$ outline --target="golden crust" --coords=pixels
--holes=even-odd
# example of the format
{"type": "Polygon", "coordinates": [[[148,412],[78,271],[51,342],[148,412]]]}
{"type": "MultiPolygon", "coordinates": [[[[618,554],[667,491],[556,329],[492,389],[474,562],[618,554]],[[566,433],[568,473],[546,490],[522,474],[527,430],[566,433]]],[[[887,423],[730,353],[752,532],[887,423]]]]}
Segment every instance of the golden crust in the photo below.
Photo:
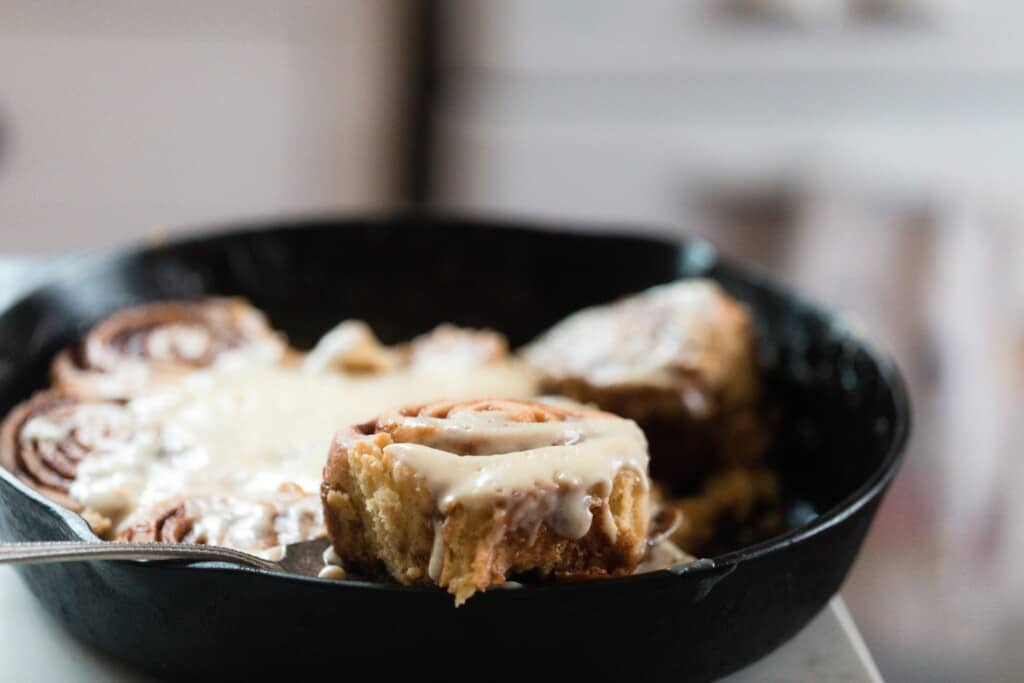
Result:
{"type": "Polygon", "coordinates": [[[571,416],[617,417],[586,409],[570,409],[529,401],[482,400],[462,402],[442,402],[409,408],[338,435],[329,454],[322,489],[328,535],[345,565],[372,574],[386,573],[403,584],[424,583],[447,587],[459,605],[474,593],[505,581],[509,575],[528,572],[564,579],[580,579],[629,574],[635,569],[646,549],[648,518],[648,484],[646,473],[623,469],[616,474],[606,501],[593,500],[594,522],[580,539],[563,538],[544,522],[523,526],[512,522],[522,510],[550,492],[539,489],[500,499],[493,506],[468,508],[457,503],[443,513],[420,475],[385,448],[393,443],[420,443],[428,436],[402,426],[401,416],[423,416],[445,418],[457,411],[478,412],[500,410],[512,421],[529,422],[561,421],[571,416]],[[603,503],[607,505],[612,533],[597,518],[603,503]]]}
{"type": "Polygon", "coordinates": [[[676,483],[694,482],[718,468],[758,463],[765,450],[768,430],[761,403],[761,391],[752,321],[748,309],[708,280],[691,280],[658,287],[613,303],[582,311],[562,321],[526,349],[525,357],[543,373],[541,388],[637,421],[651,441],[652,475],[676,483]]]}

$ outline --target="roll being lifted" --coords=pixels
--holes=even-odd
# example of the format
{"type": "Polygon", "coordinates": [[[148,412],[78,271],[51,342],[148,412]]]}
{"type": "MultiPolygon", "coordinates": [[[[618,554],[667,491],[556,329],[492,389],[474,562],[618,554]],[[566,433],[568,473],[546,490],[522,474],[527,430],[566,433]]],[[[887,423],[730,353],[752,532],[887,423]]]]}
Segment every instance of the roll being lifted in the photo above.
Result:
{"type": "Polygon", "coordinates": [[[331,446],[322,489],[328,533],[345,566],[367,573],[386,573],[403,584],[426,583],[446,587],[459,605],[476,592],[506,581],[509,575],[529,572],[565,579],[626,575],[634,571],[646,552],[649,506],[648,454],[645,437],[634,422],[588,408],[521,400],[484,399],[458,402],[440,402],[405,408],[339,433],[331,446]]]}

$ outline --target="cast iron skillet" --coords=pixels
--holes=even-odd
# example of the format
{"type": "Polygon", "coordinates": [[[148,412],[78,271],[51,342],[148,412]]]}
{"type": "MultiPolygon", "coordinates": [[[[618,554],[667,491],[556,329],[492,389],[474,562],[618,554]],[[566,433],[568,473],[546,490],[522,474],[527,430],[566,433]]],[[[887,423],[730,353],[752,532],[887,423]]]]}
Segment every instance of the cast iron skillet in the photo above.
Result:
{"type": "MultiPolygon", "coordinates": [[[[246,296],[303,347],[345,316],[367,319],[387,342],[405,339],[443,321],[500,329],[520,345],[571,311],[684,276],[712,276],[753,307],[774,402],[784,408],[774,458],[782,472],[793,525],[785,535],[689,567],[621,579],[487,592],[455,610],[451,596],[439,590],[282,576],[224,565],[183,565],[101,562],[20,567],[21,576],[43,605],[83,640],[162,677],[224,679],[314,675],[384,677],[441,675],[454,680],[704,680],[735,670],[774,649],[805,625],[839,589],[899,461],[908,430],[908,400],[896,368],[838,318],[725,261],[703,242],[676,242],[557,231],[554,226],[533,226],[403,213],[375,218],[330,218],[264,226],[83,260],[0,314],[0,413],[45,385],[51,356],[117,308],[159,299],[226,294],[246,296]]],[[[0,532],[4,541],[93,539],[84,520],[49,502],[4,472],[0,474],[0,532]]]]}

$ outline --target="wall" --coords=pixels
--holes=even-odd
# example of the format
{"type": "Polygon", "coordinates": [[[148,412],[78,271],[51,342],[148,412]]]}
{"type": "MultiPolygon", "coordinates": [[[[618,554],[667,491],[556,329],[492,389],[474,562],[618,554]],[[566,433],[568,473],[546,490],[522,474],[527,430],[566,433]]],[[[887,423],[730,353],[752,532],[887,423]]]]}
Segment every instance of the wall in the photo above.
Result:
{"type": "Polygon", "coordinates": [[[102,0],[86,3],[37,3],[25,0],[0,3],[0,251],[32,253],[97,246],[239,218],[350,207],[371,207],[391,203],[396,195],[405,64],[401,50],[404,6],[395,0],[228,0],[163,3],[102,0]]]}

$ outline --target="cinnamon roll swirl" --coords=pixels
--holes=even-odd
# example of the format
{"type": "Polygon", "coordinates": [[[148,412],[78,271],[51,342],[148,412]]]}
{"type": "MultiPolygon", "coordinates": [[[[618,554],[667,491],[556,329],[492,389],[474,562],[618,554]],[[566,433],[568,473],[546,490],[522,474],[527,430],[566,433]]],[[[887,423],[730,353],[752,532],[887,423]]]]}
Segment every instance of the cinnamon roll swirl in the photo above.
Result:
{"type": "Polygon", "coordinates": [[[457,402],[441,402],[402,409],[339,433],[331,446],[321,491],[328,534],[345,565],[371,574],[382,569],[399,582],[435,584],[447,588],[459,605],[478,591],[504,582],[509,575],[527,572],[567,579],[622,575],[632,572],[644,555],[647,543],[649,491],[646,440],[634,422],[582,407],[570,408],[523,400],[486,399],[457,402]]]}
{"type": "Polygon", "coordinates": [[[14,409],[7,417],[0,428],[0,463],[26,483],[58,503],[83,514],[99,535],[111,527],[107,511],[87,510],[71,492],[81,463],[92,455],[126,448],[140,437],[140,429],[135,417],[119,402],[81,399],[60,391],[43,391],[14,409]]]}
{"type": "Polygon", "coordinates": [[[317,495],[307,495],[296,489],[282,489],[278,495],[264,498],[252,498],[230,495],[180,495],[164,500],[149,508],[135,513],[125,521],[115,540],[120,541],[186,543],[217,545],[250,552],[264,553],[289,544],[318,537],[323,534],[322,508],[317,495]]]}
{"type": "Polygon", "coordinates": [[[286,356],[287,348],[280,335],[269,327],[264,315],[243,300],[230,298],[212,298],[204,300],[164,302],[144,305],[119,311],[92,328],[80,344],[59,354],[52,367],[54,386],[74,395],[109,398],[127,398],[168,384],[195,370],[231,363],[269,365],[278,363],[286,356]]]}
{"type": "Polygon", "coordinates": [[[726,294],[716,283],[705,280],[687,280],[653,288],[610,304],[584,309],[561,321],[524,350],[525,358],[543,373],[542,388],[640,422],[651,442],[652,475],[678,482],[692,482],[721,466],[757,462],[764,449],[766,429],[761,418],[759,382],[752,322],[747,308],[726,294]]]}

